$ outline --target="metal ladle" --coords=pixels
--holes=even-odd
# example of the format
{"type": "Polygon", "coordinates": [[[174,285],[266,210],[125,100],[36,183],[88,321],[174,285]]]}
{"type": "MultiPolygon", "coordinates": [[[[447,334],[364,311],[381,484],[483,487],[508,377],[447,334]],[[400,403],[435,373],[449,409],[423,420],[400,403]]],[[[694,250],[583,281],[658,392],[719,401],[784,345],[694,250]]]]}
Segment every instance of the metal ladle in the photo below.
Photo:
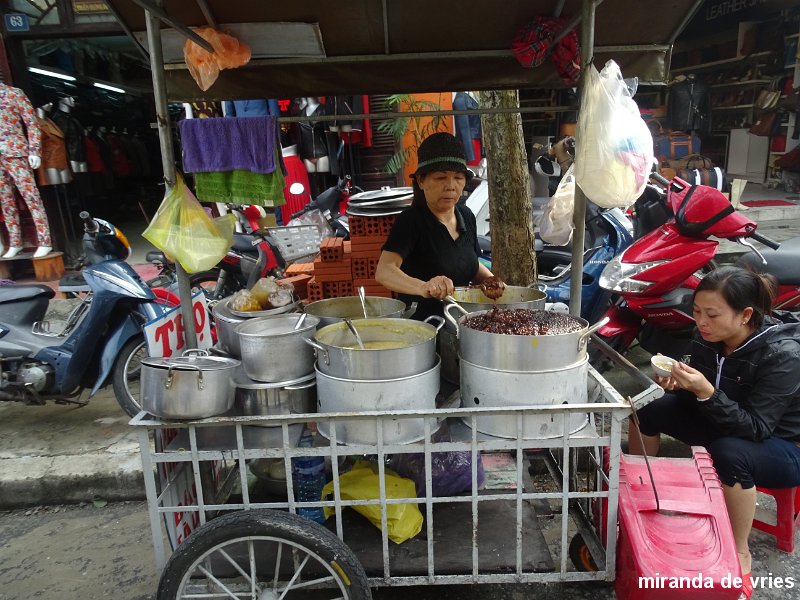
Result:
{"type": "Polygon", "coordinates": [[[307,316],[307,313],[303,313],[298,320],[293,329],[293,330],[297,330],[300,329],[307,316]]]}
{"type": "Polygon", "coordinates": [[[365,319],[368,318],[366,305],[365,290],[364,286],[359,286],[358,293],[362,308],[363,313],[365,319]]]}
{"type": "Polygon", "coordinates": [[[360,350],[366,350],[360,336],[352,322],[349,318],[344,318],[344,321],[348,327],[355,337],[359,346],[360,350]]]}

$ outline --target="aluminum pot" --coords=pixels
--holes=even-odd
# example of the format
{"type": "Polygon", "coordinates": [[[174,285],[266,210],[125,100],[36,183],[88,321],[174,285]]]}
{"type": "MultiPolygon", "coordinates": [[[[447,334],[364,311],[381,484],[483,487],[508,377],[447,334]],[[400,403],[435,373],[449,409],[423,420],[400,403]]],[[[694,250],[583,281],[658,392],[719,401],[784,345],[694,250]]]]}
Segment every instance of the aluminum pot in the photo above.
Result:
{"type": "MultiPolygon", "coordinates": [[[[386,412],[397,410],[434,410],[440,385],[440,366],[438,359],[433,367],[425,372],[406,377],[375,380],[357,380],[332,377],[322,372],[317,364],[318,413],[343,412],[359,412],[371,410],[386,412]]],[[[348,444],[377,444],[377,419],[343,419],[334,421],[318,420],[318,429],[323,436],[330,439],[332,426],[335,422],[336,442],[348,444]]],[[[393,418],[384,417],[380,419],[384,444],[402,444],[417,441],[424,437],[425,418],[393,418]]],[[[437,429],[436,419],[431,418],[431,434],[437,429]]]]}
{"type": "Polygon", "coordinates": [[[233,406],[235,394],[234,375],[241,363],[237,360],[223,357],[209,356],[207,352],[202,350],[186,350],[181,357],[157,358],[144,358],[141,362],[141,394],[142,406],[145,411],[160,418],[171,419],[199,419],[218,415],[227,412],[233,406]]]}
{"type": "MultiPolygon", "coordinates": [[[[588,398],[587,384],[588,370],[588,357],[578,363],[558,369],[522,373],[490,369],[461,360],[461,402],[463,407],[495,407],[552,405],[586,403],[588,398]]],[[[525,414],[522,418],[522,438],[527,439],[544,439],[564,436],[565,413],[549,413],[545,414],[525,414]]],[[[486,415],[476,417],[476,428],[479,432],[498,437],[517,438],[517,415],[486,415]]],[[[584,412],[567,413],[567,431],[572,434],[584,427],[588,421],[588,414],[584,412]]],[[[464,422],[470,427],[472,419],[464,418],[464,422]]]]}
{"type": "Polygon", "coordinates": [[[250,319],[236,326],[235,331],[239,337],[242,356],[242,364],[248,377],[257,381],[277,383],[297,379],[314,372],[314,351],[303,341],[313,335],[319,320],[312,315],[286,314],[250,319]],[[304,321],[299,328],[294,328],[304,316],[304,321]]]}
{"type": "Polygon", "coordinates": [[[583,327],[578,331],[564,334],[546,335],[515,335],[484,332],[464,326],[464,320],[483,314],[489,311],[467,312],[457,304],[450,303],[445,308],[445,316],[455,326],[461,360],[492,369],[519,372],[541,371],[557,369],[582,362],[587,356],[587,345],[590,335],[608,321],[607,317],[590,327],[586,320],[573,316],[583,327]],[[452,313],[459,311],[463,314],[456,320],[452,313]]]}
{"type": "Polygon", "coordinates": [[[546,288],[545,284],[536,284],[536,287],[512,286],[506,286],[502,296],[495,301],[487,297],[479,288],[463,287],[457,287],[451,296],[454,300],[468,312],[473,312],[491,309],[495,306],[505,308],[544,309],[547,296],[545,292],[546,288]]]}
{"type": "MultiPolygon", "coordinates": [[[[343,321],[344,317],[353,320],[364,319],[364,313],[359,296],[346,296],[348,297],[330,298],[309,303],[303,311],[320,319],[319,328],[343,321]]],[[[405,303],[397,299],[375,296],[366,296],[365,301],[368,318],[410,318],[416,310],[416,302],[406,309],[405,303]]]]}
{"type": "Polygon", "coordinates": [[[239,324],[248,320],[248,319],[234,315],[228,307],[230,297],[219,300],[212,309],[217,335],[218,343],[222,349],[235,358],[241,358],[241,350],[238,336],[235,331],[235,327],[239,324]]]}
{"type": "Polygon", "coordinates": [[[313,413],[317,411],[316,380],[314,374],[292,381],[273,383],[258,382],[249,378],[240,371],[235,378],[236,394],[236,403],[242,416],[281,415],[313,413]]]}
{"type": "Polygon", "coordinates": [[[362,319],[353,323],[365,346],[363,350],[359,348],[355,337],[345,322],[335,323],[322,328],[316,332],[314,338],[305,340],[317,353],[317,369],[326,375],[348,379],[365,380],[388,379],[418,374],[429,370],[437,362],[436,351],[436,334],[444,323],[444,319],[434,315],[421,322],[408,319],[362,319]],[[436,327],[430,322],[437,322],[436,327]]]}

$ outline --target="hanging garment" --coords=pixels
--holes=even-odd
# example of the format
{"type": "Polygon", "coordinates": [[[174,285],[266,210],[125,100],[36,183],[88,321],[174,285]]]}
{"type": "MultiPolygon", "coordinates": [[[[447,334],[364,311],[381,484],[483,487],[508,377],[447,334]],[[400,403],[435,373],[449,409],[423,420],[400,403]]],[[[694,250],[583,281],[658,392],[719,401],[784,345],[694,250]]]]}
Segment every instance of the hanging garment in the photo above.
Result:
{"type": "Polygon", "coordinates": [[[302,209],[310,200],[309,189],[310,191],[310,183],[307,170],[302,160],[296,155],[289,155],[282,157],[287,171],[285,180],[286,184],[283,190],[283,194],[286,202],[282,209],[279,209],[281,219],[279,222],[285,224],[290,220],[292,214],[302,209]],[[299,183],[303,185],[304,192],[300,194],[293,194],[289,190],[292,183],[299,183]]]}
{"type": "Polygon", "coordinates": [[[65,169],[68,165],[66,148],[63,133],[57,125],[49,118],[38,119],[42,137],[41,148],[41,168],[65,169]]]}
{"type": "Polygon", "coordinates": [[[710,94],[708,84],[691,75],[684,80],[672,85],[669,93],[668,104],[668,113],[667,117],[672,130],[687,132],[696,131],[702,135],[710,131],[710,94]]]}
{"type": "MultiPolygon", "coordinates": [[[[466,158],[468,163],[472,163],[480,160],[480,152],[476,156],[473,142],[477,140],[480,144],[482,138],[481,123],[481,116],[477,115],[455,115],[455,127],[456,135],[462,142],[465,152],[466,158]]],[[[478,102],[469,94],[465,92],[458,92],[453,100],[453,110],[474,110],[478,108],[478,102]]]]}
{"type": "Polygon", "coordinates": [[[73,162],[80,163],[85,163],[86,159],[85,150],[83,142],[84,135],[83,128],[79,122],[69,113],[59,109],[54,112],[52,120],[63,132],[67,151],[68,159],[73,162]]]}
{"type": "Polygon", "coordinates": [[[99,145],[93,137],[89,136],[84,136],[84,144],[89,173],[101,173],[105,170],[105,166],[101,157],[99,145]]]}
{"type": "MultiPolygon", "coordinates": [[[[321,121],[303,121],[299,123],[300,140],[299,149],[300,156],[304,159],[313,159],[328,156],[328,149],[325,137],[325,133],[327,129],[326,123],[321,121]]],[[[328,114],[325,105],[319,104],[313,110],[309,111],[307,106],[302,113],[305,116],[318,116],[328,114]]]]}
{"type": "Polygon", "coordinates": [[[221,107],[218,102],[210,101],[198,101],[190,103],[195,117],[196,118],[218,118],[223,116],[221,107]]]}
{"type": "Polygon", "coordinates": [[[257,100],[245,100],[223,101],[225,117],[280,116],[280,111],[277,99],[259,99],[257,100]]]}
{"type": "Polygon", "coordinates": [[[41,156],[41,135],[32,105],[22,90],[0,83],[0,157],[27,157],[31,155],[41,156]],[[27,137],[25,133],[27,129],[27,137]]]}
{"type": "Polygon", "coordinates": [[[105,138],[108,143],[111,151],[111,169],[115,177],[129,177],[131,174],[131,166],[129,162],[122,142],[118,136],[109,133],[105,138]]]}
{"type": "Polygon", "coordinates": [[[49,225],[43,204],[33,178],[32,171],[26,157],[1,157],[0,162],[0,204],[8,233],[10,247],[23,247],[23,242],[19,222],[19,216],[13,189],[12,182],[20,193],[33,219],[35,225],[39,246],[52,247],[49,225]]]}
{"type": "Polygon", "coordinates": [[[184,172],[217,172],[239,170],[246,170],[263,174],[272,173],[277,167],[275,155],[277,134],[277,121],[275,117],[187,119],[179,122],[183,159],[184,172]]]}

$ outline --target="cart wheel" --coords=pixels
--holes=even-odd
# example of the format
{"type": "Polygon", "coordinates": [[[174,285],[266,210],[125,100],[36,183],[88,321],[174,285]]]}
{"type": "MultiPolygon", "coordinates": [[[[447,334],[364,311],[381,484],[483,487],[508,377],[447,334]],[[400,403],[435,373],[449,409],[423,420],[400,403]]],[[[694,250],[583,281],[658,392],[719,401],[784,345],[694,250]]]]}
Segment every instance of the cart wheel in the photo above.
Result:
{"type": "Polygon", "coordinates": [[[347,600],[372,600],[365,571],[351,550],[331,532],[313,521],[291,514],[272,510],[258,509],[226,514],[209,522],[190,535],[170,557],[159,582],[157,600],[177,600],[200,597],[229,598],[254,598],[260,600],[304,598],[310,589],[319,589],[319,598],[343,598],[347,600]]]}
{"type": "Polygon", "coordinates": [[[572,539],[570,543],[568,553],[576,569],[583,572],[594,572],[598,571],[597,565],[592,557],[588,547],[583,539],[581,534],[577,533],[572,539]]]}

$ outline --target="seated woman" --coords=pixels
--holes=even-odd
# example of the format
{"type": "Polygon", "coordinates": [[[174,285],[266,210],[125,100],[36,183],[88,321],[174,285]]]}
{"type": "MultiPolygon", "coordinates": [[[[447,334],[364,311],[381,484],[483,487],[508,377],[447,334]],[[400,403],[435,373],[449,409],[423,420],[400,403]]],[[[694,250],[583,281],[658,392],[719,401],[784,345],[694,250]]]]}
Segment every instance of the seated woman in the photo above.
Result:
{"type": "Polygon", "coordinates": [[[692,344],[689,364],[675,363],[670,377],[655,379],[669,393],[638,411],[641,440],[634,424],[630,422],[629,445],[630,453],[655,455],[658,450],[660,433],[665,433],[689,445],[704,446],[711,455],[723,489],[744,579],[742,598],[752,595],[751,562],[748,541],[756,506],[756,487],[786,488],[800,485],[800,323],[779,323],[770,316],[775,287],[771,280],[741,268],[729,266],[716,269],[702,279],[694,295],[694,316],[698,332],[692,344]]]}
{"type": "Polygon", "coordinates": [[[488,268],[479,262],[476,219],[467,206],[459,202],[467,181],[473,175],[466,167],[465,152],[459,140],[449,133],[442,132],[429,135],[418,148],[418,167],[413,177],[413,204],[398,217],[383,248],[376,270],[376,280],[388,289],[399,293],[399,298],[408,304],[414,301],[419,303],[414,318],[421,320],[433,314],[443,315],[443,306],[439,300],[453,293],[455,286],[465,286],[471,283],[483,283],[493,275],[488,268]]]}

